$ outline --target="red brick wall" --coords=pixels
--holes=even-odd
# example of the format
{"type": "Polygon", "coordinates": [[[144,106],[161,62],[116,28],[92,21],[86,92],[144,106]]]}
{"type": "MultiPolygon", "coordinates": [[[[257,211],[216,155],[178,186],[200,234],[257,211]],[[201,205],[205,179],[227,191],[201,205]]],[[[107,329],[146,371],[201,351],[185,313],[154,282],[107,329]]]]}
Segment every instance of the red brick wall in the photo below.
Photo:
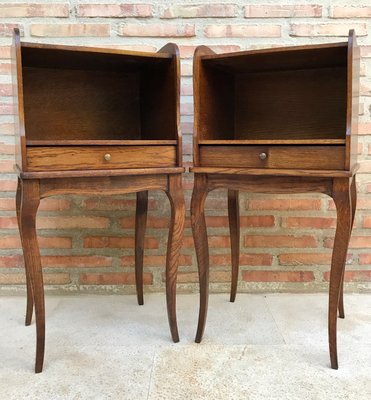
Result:
{"type": "MultiPolygon", "coordinates": [[[[32,2],[3,0],[0,5],[0,287],[3,293],[23,290],[25,278],[14,209],[15,176],[12,171],[14,148],[10,66],[10,45],[13,26],[20,26],[24,40],[64,44],[109,46],[129,49],[155,51],[171,40],[179,44],[182,58],[182,96],[181,107],[185,162],[191,161],[192,125],[192,57],[195,47],[200,44],[210,45],[218,52],[286,45],[344,41],[350,28],[355,28],[361,48],[361,86],[359,140],[359,158],[361,166],[358,182],[359,201],[353,237],[350,244],[346,278],[348,290],[371,290],[371,154],[371,123],[370,119],[371,97],[371,6],[368,1],[270,1],[231,2],[191,1],[122,2],[118,1],[38,1],[32,2]]],[[[312,195],[289,196],[245,195],[241,196],[241,269],[239,285],[241,291],[264,291],[275,290],[314,291],[327,289],[328,272],[335,225],[334,203],[327,197],[312,195]]],[[[69,291],[134,291],[133,246],[135,196],[116,197],[111,198],[71,197],[42,200],[38,220],[39,235],[46,282],[50,290],[69,291]]],[[[211,273],[212,291],[224,291],[229,288],[230,272],[230,258],[225,191],[216,191],[210,194],[206,204],[210,239],[211,273]]],[[[169,209],[165,195],[152,192],[146,241],[145,280],[147,291],[163,291],[165,255],[169,209]]],[[[179,277],[179,289],[185,291],[197,290],[197,270],[187,210],[187,223],[179,277]]],[[[184,178],[188,207],[192,186],[192,175],[188,174],[184,178]]]]}

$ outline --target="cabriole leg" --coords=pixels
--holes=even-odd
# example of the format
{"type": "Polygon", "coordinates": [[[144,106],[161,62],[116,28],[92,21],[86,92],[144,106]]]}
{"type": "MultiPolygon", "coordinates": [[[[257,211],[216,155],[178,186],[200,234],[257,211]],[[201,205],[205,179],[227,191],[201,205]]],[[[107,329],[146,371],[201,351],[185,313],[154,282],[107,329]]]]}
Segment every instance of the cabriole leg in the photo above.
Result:
{"type": "Polygon", "coordinates": [[[236,190],[228,190],[228,212],[229,224],[231,247],[231,261],[232,267],[231,284],[230,301],[234,302],[236,297],[238,280],[239,266],[240,244],[240,228],[239,205],[239,192],[236,190]]]}
{"type": "Polygon", "coordinates": [[[146,225],[147,220],[148,200],[148,191],[143,191],[141,192],[137,192],[136,199],[136,206],[135,229],[135,276],[138,305],[144,305],[143,292],[143,267],[144,245],[146,225]]]}
{"type": "Polygon", "coordinates": [[[172,339],[175,343],[179,341],[179,337],[177,325],[176,310],[176,288],[177,274],[180,252],[182,244],[185,219],[185,205],[182,184],[182,174],[170,174],[168,178],[168,186],[167,195],[170,201],[171,215],[168,239],[166,263],[166,294],[168,317],[172,339]]]}

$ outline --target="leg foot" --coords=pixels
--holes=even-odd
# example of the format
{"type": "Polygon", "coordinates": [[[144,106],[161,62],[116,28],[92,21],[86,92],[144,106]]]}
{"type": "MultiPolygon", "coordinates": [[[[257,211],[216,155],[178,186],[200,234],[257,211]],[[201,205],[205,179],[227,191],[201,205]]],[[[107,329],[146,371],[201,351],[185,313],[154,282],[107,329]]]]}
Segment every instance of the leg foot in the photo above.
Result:
{"type": "Polygon", "coordinates": [[[332,195],[337,209],[337,224],[332,258],[332,262],[330,276],[329,301],[329,314],[328,318],[329,344],[331,363],[331,368],[338,369],[337,346],[337,312],[339,303],[341,288],[349,241],[351,229],[352,213],[350,183],[348,178],[335,178],[333,181],[333,191],[332,195]]]}
{"type": "Polygon", "coordinates": [[[229,224],[231,247],[231,252],[232,274],[231,283],[230,302],[234,302],[236,297],[237,289],[238,278],[239,268],[240,238],[240,230],[239,207],[239,192],[236,190],[228,190],[228,212],[229,224]]]}
{"type": "Polygon", "coordinates": [[[168,316],[169,324],[172,338],[174,342],[179,342],[176,313],[176,286],[179,257],[182,244],[185,219],[185,207],[182,183],[182,174],[175,174],[173,175],[169,175],[169,181],[167,193],[170,202],[171,210],[171,217],[169,231],[166,262],[166,293],[168,316]]]}
{"type": "Polygon", "coordinates": [[[143,292],[143,266],[144,244],[146,225],[147,220],[148,200],[148,191],[137,192],[136,205],[135,230],[135,276],[138,305],[144,305],[143,292]]]}
{"type": "Polygon", "coordinates": [[[208,304],[209,278],[209,258],[207,233],[204,210],[205,201],[208,193],[206,177],[204,174],[195,174],[194,181],[194,186],[191,203],[191,222],[194,241],[198,265],[200,292],[200,303],[198,324],[195,342],[200,343],[201,342],[205,327],[208,304]]]}

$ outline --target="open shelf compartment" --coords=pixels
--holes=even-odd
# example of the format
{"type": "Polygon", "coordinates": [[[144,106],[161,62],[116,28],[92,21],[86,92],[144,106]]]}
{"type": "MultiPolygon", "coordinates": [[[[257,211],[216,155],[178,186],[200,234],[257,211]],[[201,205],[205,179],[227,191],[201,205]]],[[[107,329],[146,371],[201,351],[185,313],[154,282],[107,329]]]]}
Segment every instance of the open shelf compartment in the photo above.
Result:
{"type": "MultiPolygon", "coordinates": [[[[356,119],[354,107],[357,87],[352,88],[352,74],[357,75],[358,55],[353,52],[354,33],[351,33],[348,42],[247,51],[224,54],[216,54],[206,46],[201,46],[196,50],[194,65],[195,127],[194,139],[195,165],[258,168],[271,168],[346,169],[350,167],[350,130],[356,131],[352,118],[356,119]],[[268,152],[270,154],[262,160],[250,158],[268,152]],[[303,157],[315,157],[311,160],[303,161],[303,157]],[[291,156],[282,160],[283,155],[291,156]]],[[[352,151],[356,151],[354,143],[352,143],[352,151]]]]}

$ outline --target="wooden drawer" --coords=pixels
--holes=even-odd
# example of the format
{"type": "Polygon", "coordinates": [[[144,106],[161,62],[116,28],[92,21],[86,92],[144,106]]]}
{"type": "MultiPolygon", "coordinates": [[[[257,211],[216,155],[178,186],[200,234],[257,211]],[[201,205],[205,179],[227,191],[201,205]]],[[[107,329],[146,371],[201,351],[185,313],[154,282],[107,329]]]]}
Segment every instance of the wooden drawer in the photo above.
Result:
{"type": "Polygon", "coordinates": [[[72,170],[84,170],[134,168],[169,167],[176,166],[176,146],[133,146],[57,146],[27,147],[27,165],[29,171],[72,170]]]}
{"type": "Polygon", "coordinates": [[[243,145],[239,146],[231,145],[227,146],[209,145],[200,145],[200,166],[221,167],[263,168],[282,169],[314,169],[343,170],[345,165],[345,146],[308,146],[304,145],[286,146],[279,145],[275,146],[255,146],[243,145]]]}

